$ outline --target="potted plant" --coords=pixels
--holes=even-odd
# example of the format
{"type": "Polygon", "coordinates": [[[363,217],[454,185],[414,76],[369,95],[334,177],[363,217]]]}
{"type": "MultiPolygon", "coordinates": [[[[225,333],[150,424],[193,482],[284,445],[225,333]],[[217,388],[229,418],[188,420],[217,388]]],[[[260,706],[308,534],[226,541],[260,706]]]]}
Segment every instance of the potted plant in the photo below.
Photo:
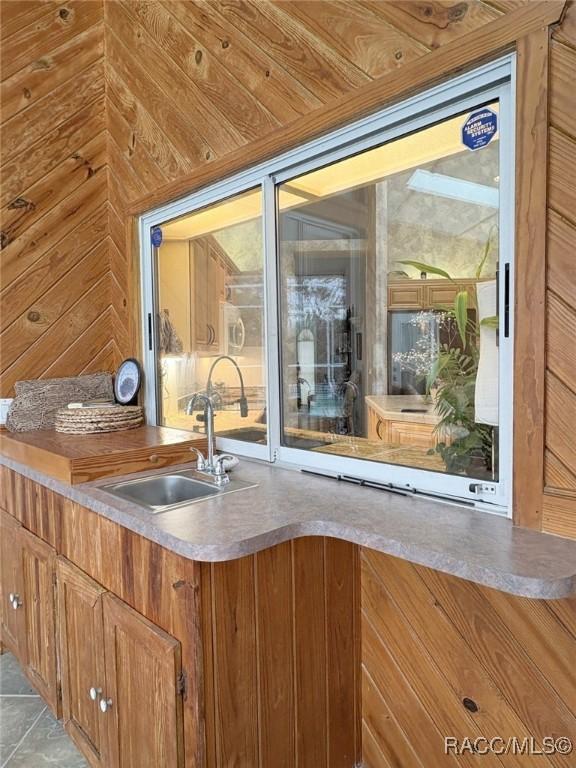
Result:
{"type": "MultiPolygon", "coordinates": [[[[439,419],[435,429],[439,438],[437,445],[428,452],[438,453],[444,462],[449,473],[477,475],[487,473],[491,475],[497,460],[495,453],[496,446],[494,426],[477,422],[475,405],[478,368],[480,353],[479,345],[480,325],[498,329],[498,318],[494,316],[486,317],[479,323],[470,316],[469,309],[474,302],[468,291],[473,289],[458,290],[453,306],[439,308],[445,313],[443,327],[448,337],[444,343],[438,345],[437,353],[430,367],[426,382],[427,394],[434,390],[434,407],[439,419]]],[[[454,278],[446,271],[423,262],[407,260],[400,263],[416,268],[420,272],[436,275],[455,282],[454,278]]],[[[475,276],[479,281],[492,247],[493,228],[489,233],[475,276]]]]}

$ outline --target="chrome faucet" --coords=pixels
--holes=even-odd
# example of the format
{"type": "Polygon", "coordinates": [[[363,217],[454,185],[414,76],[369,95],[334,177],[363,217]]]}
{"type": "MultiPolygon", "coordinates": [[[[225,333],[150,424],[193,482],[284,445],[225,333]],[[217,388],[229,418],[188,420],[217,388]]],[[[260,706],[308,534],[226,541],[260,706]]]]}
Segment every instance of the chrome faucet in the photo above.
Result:
{"type": "Polygon", "coordinates": [[[224,461],[234,458],[226,454],[214,457],[214,404],[211,397],[202,393],[196,393],[189,402],[186,408],[187,415],[192,415],[197,401],[204,402],[204,420],[208,445],[208,454],[206,459],[198,448],[191,448],[197,454],[197,468],[198,472],[209,474],[216,485],[220,486],[229,482],[229,478],[224,468],[224,461]]]}

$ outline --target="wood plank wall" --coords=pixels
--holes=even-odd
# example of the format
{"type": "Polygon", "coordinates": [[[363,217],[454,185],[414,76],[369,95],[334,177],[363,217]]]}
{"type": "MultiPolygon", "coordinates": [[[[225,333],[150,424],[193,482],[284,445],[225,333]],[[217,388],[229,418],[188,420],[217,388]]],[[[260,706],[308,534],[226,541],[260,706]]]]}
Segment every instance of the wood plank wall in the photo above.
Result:
{"type": "Polygon", "coordinates": [[[1,2],[1,174],[0,335],[0,396],[11,396],[16,379],[60,376],[110,368],[117,356],[117,318],[112,299],[113,275],[110,262],[110,242],[108,237],[107,136],[105,116],[104,43],[103,7],[101,0],[86,2],[79,0],[1,2]]]}
{"type": "Polygon", "coordinates": [[[574,95],[574,84],[576,76],[576,5],[573,1],[568,8],[562,23],[553,31],[550,47],[549,160],[546,322],[547,330],[545,469],[545,484],[543,510],[543,530],[576,538],[576,242],[576,99],[574,95]]]}
{"type": "Polygon", "coordinates": [[[457,756],[444,754],[444,737],[453,736],[461,741],[467,738],[533,738],[539,746],[545,736],[565,736],[576,742],[576,599],[540,601],[514,597],[365,549],[361,554],[363,756],[365,768],[451,768],[484,765],[493,768],[524,768],[533,764],[548,768],[567,768],[574,765],[574,755],[476,754],[470,752],[457,756]]]}

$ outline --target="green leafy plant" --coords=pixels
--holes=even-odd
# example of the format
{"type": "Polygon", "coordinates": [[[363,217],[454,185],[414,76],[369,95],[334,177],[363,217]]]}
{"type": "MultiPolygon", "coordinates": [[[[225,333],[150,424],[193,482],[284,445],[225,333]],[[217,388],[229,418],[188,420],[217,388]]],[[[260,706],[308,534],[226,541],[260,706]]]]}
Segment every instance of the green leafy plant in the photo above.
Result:
{"type": "MultiPolygon", "coordinates": [[[[449,340],[441,345],[427,377],[426,389],[429,394],[435,388],[434,404],[439,420],[435,428],[440,441],[428,452],[440,454],[448,472],[456,474],[466,474],[480,465],[490,472],[492,468],[495,435],[493,427],[475,422],[475,393],[479,356],[478,342],[480,326],[470,315],[471,298],[467,289],[459,291],[456,295],[453,306],[441,308],[449,319],[443,324],[449,340]]],[[[415,267],[418,271],[440,276],[454,283],[454,278],[444,270],[422,262],[405,260],[399,263],[415,267]]],[[[490,231],[475,273],[476,279],[480,279],[493,245],[494,226],[490,231]]],[[[498,329],[498,317],[483,318],[482,325],[498,329]]]]}

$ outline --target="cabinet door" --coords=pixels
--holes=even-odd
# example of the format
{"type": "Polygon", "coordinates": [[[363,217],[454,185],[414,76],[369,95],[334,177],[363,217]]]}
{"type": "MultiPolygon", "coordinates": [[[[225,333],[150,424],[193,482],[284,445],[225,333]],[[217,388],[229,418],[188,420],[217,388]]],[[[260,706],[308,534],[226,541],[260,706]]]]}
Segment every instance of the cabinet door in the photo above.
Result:
{"type": "Polygon", "coordinates": [[[0,584],[1,626],[2,642],[16,657],[25,663],[26,653],[26,642],[24,604],[24,588],[22,574],[22,559],[21,526],[12,516],[0,510],[0,584]]]}
{"type": "Polygon", "coordinates": [[[109,768],[177,768],[183,765],[182,697],[179,688],[181,667],[179,642],[158,628],[117,598],[107,593],[103,597],[106,680],[105,701],[108,705],[105,715],[107,721],[109,752],[105,764],[109,768]]]}
{"type": "Polygon", "coordinates": [[[100,709],[100,693],[104,691],[105,685],[102,603],[102,596],[105,590],[81,571],[63,558],[59,557],[57,565],[58,615],[63,717],[65,728],[92,767],[107,765],[103,756],[106,719],[100,709]]]}
{"type": "Polygon", "coordinates": [[[388,439],[387,421],[383,420],[372,408],[368,408],[368,439],[372,440],[387,441],[388,439]]]}
{"type": "Polygon", "coordinates": [[[26,671],[31,681],[46,701],[56,716],[59,716],[59,703],[56,655],[55,598],[55,550],[43,540],[23,528],[21,532],[22,550],[23,590],[23,610],[25,615],[27,644],[26,671]]]}

